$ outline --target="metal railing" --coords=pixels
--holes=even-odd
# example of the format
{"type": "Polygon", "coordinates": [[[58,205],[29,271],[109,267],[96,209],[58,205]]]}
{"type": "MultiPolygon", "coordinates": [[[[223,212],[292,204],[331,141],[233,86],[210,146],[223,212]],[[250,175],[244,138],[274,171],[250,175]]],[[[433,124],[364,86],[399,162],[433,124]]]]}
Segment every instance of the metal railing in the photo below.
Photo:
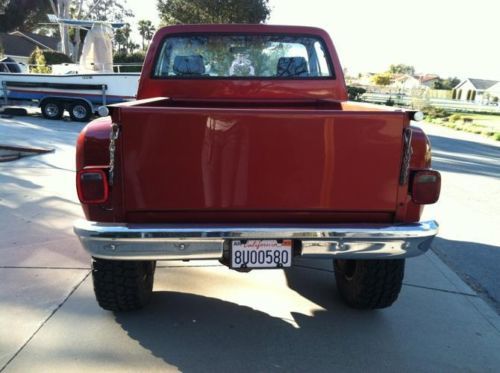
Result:
{"type": "Polygon", "coordinates": [[[371,103],[386,104],[389,100],[393,102],[393,104],[400,106],[406,106],[412,108],[418,108],[415,106],[432,106],[442,108],[451,111],[478,112],[483,112],[500,113],[500,106],[492,104],[471,102],[469,101],[453,100],[434,98],[430,98],[415,96],[410,96],[402,94],[376,93],[366,93],[361,96],[362,100],[371,103]]]}
{"type": "MultiPolygon", "coordinates": [[[[25,63],[11,62],[6,61],[4,62],[0,62],[0,73],[17,73],[9,70],[9,65],[17,66],[21,68],[21,73],[32,73],[37,68],[49,68],[51,72],[41,72],[47,74],[52,74],[52,65],[26,64],[25,63]]],[[[113,72],[117,73],[128,72],[135,72],[140,73],[142,68],[143,63],[121,63],[117,64],[113,64],[112,67],[113,72]],[[130,70],[130,69],[135,71],[121,71],[124,70],[130,70]]],[[[57,65],[76,66],[79,64],[63,63],[61,64],[55,64],[57,65]]]]}

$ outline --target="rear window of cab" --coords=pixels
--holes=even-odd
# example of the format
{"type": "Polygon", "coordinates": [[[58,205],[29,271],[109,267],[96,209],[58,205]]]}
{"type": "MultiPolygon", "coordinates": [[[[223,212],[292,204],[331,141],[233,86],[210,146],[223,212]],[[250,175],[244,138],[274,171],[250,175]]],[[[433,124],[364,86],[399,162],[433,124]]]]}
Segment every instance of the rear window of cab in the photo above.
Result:
{"type": "Polygon", "coordinates": [[[153,78],[191,78],[206,79],[235,78],[298,79],[325,78],[334,79],[329,56],[323,42],[320,38],[312,36],[266,35],[250,35],[204,34],[202,35],[176,35],[164,39],[153,72],[153,78]]]}

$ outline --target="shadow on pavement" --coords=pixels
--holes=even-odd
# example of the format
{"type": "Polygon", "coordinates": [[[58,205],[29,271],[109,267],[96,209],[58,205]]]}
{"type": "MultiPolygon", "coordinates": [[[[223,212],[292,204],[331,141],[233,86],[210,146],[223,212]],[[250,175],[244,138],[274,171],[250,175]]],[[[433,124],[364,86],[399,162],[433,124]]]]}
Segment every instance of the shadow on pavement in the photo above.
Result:
{"type": "Polygon", "coordinates": [[[476,142],[429,135],[433,150],[433,167],[441,171],[486,176],[500,178],[500,147],[476,142]]]}
{"type": "MultiPolygon", "coordinates": [[[[489,325],[482,318],[470,323],[471,314],[475,309],[464,296],[451,293],[436,292],[429,289],[405,287],[398,301],[388,309],[376,311],[359,311],[348,308],[341,302],[335,289],[333,274],[324,262],[313,269],[306,263],[300,267],[295,267],[285,272],[288,287],[274,297],[263,296],[269,303],[259,304],[254,292],[248,303],[245,299],[246,286],[237,280],[226,283],[213,281],[211,286],[224,286],[239,291],[242,305],[222,299],[177,291],[155,291],[151,304],[139,312],[114,314],[115,320],[121,328],[149,354],[184,372],[258,372],[280,370],[288,372],[317,371],[392,371],[431,370],[450,371],[465,370],[484,365],[488,367],[497,362],[490,351],[497,338],[493,331],[491,340],[481,325],[489,325]],[[262,313],[261,309],[273,310],[282,309],[276,314],[262,313]]],[[[178,276],[173,271],[169,276],[178,276]]],[[[185,282],[189,278],[181,277],[185,282]]],[[[194,272],[188,276],[196,276],[194,272]]]]}
{"type": "MultiPolygon", "coordinates": [[[[383,335],[390,346],[398,346],[396,342],[391,340],[392,334],[383,315],[377,312],[365,313],[349,310],[341,305],[331,302],[329,309],[316,311],[312,316],[302,314],[292,313],[298,328],[284,320],[254,309],[218,299],[198,295],[175,292],[159,292],[154,294],[154,299],[149,309],[133,314],[116,314],[116,320],[127,333],[155,355],[184,372],[228,371],[245,372],[278,370],[289,371],[325,371],[334,369],[351,370],[360,370],[363,364],[358,357],[359,351],[348,344],[343,337],[352,333],[350,325],[358,323],[364,327],[364,332],[374,335],[383,335]],[[345,361],[353,361],[352,366],[345,366],[345,361]],[[342,356],[341,360],[334,356],[342,356]]],[[[380,346],[379,353],[387,353],[384,346],[380,346]]],[[[384,368],[384,361],[377,365],[384,368]]]]}
{"type": "Polygon", "coordinates": [[[1,177],[2,186],[6,188],[9,187],[10,189],[12,185],[15,185],[25,189],[38,189],[43,188],[43,186],[32,181],[24,177],[19,177],[3,173],[1,177]]]}
{"type": "Polygon", "coordinates": [[[500,290],[498,286],[500,283],[500,247],[472,242],[449,240],[438,236],[434,240],[432,246],[433,251],[468,284],[491,302],[499,315],[500,313],[500,290]],[[474,260],[470,260],[471,256],[474,256],[474,260]]]}

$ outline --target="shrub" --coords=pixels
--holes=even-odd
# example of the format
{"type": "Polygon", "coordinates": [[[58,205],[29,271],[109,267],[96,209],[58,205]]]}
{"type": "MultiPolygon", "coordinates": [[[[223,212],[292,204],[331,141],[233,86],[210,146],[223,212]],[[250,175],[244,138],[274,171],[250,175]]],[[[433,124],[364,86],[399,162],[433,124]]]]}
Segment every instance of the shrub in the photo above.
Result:
{"type": "Polygon", "coordinates": [[[31,71],[37,73],[51,73],[52,69],[51,69],[50,65],[64,63],[72,63],[73,61],[66,55],[62,53],[54,51],[48,50],[42,50],[37,47],[30,56],[28,60],[28,65],[37,65],[32,67],[31,71]]]}
{"type": "Polygon", "coordinates": [[[348,100],[359,101],[361,100],[361,94],[362,96],[365,92],[366,94],[366,89],[359,87],[351,86],[347,86],[348,98],[350,99],[348,100]]]}
{"type": "MultiPolygon", "coordinates": [[[[113,57],[114,64],[143,64],[145,57],[145,52],[137,52],[129,54],[122,52],[116,52],[113,57]]],[[[141,72],[141,66],[120,66],[120,72],[141,72]]],[[[115,72],[118,72],[118,70],[115,66],[115,72]]]]}
{"type": "Polygon", "coordinates": [[[469,124],[473,122],[473,118],[469,117],[463,117],[462,120],[464,124],[466,123],[470,123],[469,124]]]}
{"type": "Polygon", "coordinates": [[[435,107],[431,106],[426,106],[422,108],[422,110],[428,119],[434,119],[432,118],[440,119],[448,117],[450,114],[449,112],[442,108],[435,107]]]}
{"type": "Polygon", "coordinates": [[[392,98],[389,98],[385,103],[386,106],[394,106],[395,102],[392,98]]]}
{"type": "Polygon", "coordinates": [[[457,113],[453,114],[449,117],[449,121],[454,123],[455,122],[456,122],[462,119],[462,116],[459,114],[455,114],[457,113]]]}

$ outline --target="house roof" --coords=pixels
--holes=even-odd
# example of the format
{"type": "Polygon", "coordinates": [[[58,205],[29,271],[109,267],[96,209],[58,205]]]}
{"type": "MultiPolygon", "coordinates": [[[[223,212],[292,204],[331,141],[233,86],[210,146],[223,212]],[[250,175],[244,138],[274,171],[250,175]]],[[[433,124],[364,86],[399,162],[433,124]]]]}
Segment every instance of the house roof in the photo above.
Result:
{"type": "Polygon", "coordinates": [[[420,81],[422,82],[426,82],[434,80],[439,79],[439,76],[435,74],[427,74],[419,76],[420,81]]]}
{"type": "Polygon", "coordinates": [[[439,76],[434,74],[417,75],[401,74],[394,74],[393,76],[395,81],[404,81],[412,79],[417,80],[422,83],[423,83],[437,79],[439,79],[439,76]]]}
{"type": "Polygon", "coordinates": [[[500,94],[500,82],[497,82],[497,83],[493,85],[487,89],[488,92],[496,95],[500,94]]]}
{"type": "Polygon", "coordinates": [[[49,49],[57,50],[59,41],[59,38],[52,37],[38,34],[30,32],[22,32],[16,31],[11,33],[12,35],[16,35],[23,36],[26,38],[31,39],[37,42],[37,43],[41,44],[49,49]]]}
{"type": "Polygon", "coordinates": [[[12,32],[14,33],[0,33],[0,41],[3,46],[5,55],[29,57],[34,50],[37,46],[42,49],[50,49],[57,50],[58,39],[31,33],[12,32]]]}
{"type": "Polygon", "coordinates": [[[403,81],[412,79],[419,80],[416,77],[408,74],[393,74],[393,79],[396,81],[403,81]]]}
{"type": "Polygon", "coordinates": [[[472,78],[468,78],[460,83],[455,87],[455,89],[459,88],[468,81],[473,85],[476,90],[485,90],[491,87],[497,83],[499,83],[498,81],[494,80],[476,79],[472,78]]]}

